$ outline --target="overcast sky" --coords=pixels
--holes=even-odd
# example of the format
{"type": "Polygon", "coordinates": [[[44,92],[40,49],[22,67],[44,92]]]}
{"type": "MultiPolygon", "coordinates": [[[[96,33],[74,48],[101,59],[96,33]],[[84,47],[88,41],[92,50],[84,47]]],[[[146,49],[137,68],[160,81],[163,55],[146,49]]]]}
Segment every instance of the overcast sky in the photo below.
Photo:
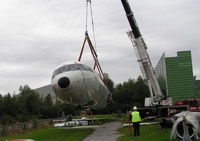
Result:
{"type": "MultiPolygon", "coordinates": [[[[58,65],[68,61],[77,61],[84,38],[85,26],[85,0],[0,0],[0,93],[3,94],[18,92],[19,86],[27,84],[32,88],[37,88],[51,83],[51,74],[58,65]]],[[[132,10],[134,11],[137,22],[148,47],[148,52],[152,61],[155,66],[164,51],[167,56],[176,56],[176,51],[187,50],[192,50],[193,68],[194,75],[200,76],[200,63],[199,59],[200,51],[199,47],[200,43],[200,32],[199,28],[200,22],[200,0],[129,0],[132,10]]],[[[111,78],[116,84],[127,80],[130,78],[136,78],[141,74],[132,45],[126,34],[130,28],[127,20],[120,0],[92,0],[95,26],[97,49],[99,60],[103,69],[111,78]]],[[[86,49],[83,55],[83,61],[88,62],[92,62],[92,58],[88,49],[86,49]]],[[[90,27],[89,32],[92,36],[92,31],[90,27]]]]}

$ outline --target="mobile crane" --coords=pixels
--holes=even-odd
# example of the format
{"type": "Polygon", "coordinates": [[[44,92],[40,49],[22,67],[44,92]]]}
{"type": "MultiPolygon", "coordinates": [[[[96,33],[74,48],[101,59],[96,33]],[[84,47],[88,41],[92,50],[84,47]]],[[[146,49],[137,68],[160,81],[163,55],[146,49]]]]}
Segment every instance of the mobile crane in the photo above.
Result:
{"type": "Polygon", "coordinates": [[[127,16],[129,23],[131,27],[132,31],[128,32],[127,33],[135,49],[136,55],[142,72],[145,79],[146,79],[150,92],[150,97],[145,99],[145,106],[156,106],[160,105],[167,106],[172,105],[172,99],[170,98],[168,98],[164,95],[162,93],[155,71],[153,67],[149,56],[147,52],[147,47],[141,34],[139,29],[132,11],[128,2],[128,0],[121,0],[123,6],[127,16]]]}

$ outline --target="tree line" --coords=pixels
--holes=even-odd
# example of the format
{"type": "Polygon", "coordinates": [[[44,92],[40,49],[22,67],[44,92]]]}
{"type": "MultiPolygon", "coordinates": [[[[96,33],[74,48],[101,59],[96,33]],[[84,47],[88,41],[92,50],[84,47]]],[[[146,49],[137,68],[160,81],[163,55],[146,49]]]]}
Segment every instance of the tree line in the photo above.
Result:
{"type": "Polygon", "coordinates": [[[105,81],[105,83],[108,88],[112,94],[113,99],[113,103],[112,104],[108,104],[106,108],[95,112],[104,114],[103,113],[107,114],[112,113],[125,113],[129,110],[132,109],[133,106],[144,107],[144,102],[145,98],[150,96],[150,94],[148,86],[147,86],[145,81],[140,75],[136,80],[134,79],[128,79],[128,81],[115,85],[114,86],[114,82],[109,78],[108,74],[106,74],[105,81]]]}
{"type": "MultiPolygon", "coordinates": [[[[19,90],[19,94],[15,95],[8,94],[4,96],[0,95],[0,124],[13,124],[17,122],[24,122],[29,121],[35,119],[43,119],[60,117],[63,115],[70,115],[68,114],[76,115],[80,112],[78,108],[59,101],[53,104],[52,99],[50,94],[45,97],[46,98],[41,98],[38,93],[33,90],[27,85],[23,86],[20,86],[19,90]]],[[[108,104],[106,108],[99,110],[93,110],[93,114],[99,114],[120,113],[125,112],[135,106],[143,107],[144,103],[144,99],[149,96],[149,91],[148,87],[145,82],[140,75],[136,80],[130,78],[128,81],[115,85],[113,81],[109,77],[106,73],[105,83],[112,94],[113,98],[113,104],[108,104]]]]}
{"type": "Polygon", "coordinates": [[[38,93],[33,90],[27,85],[23,86],[20,86],[19,90],[19,94],[15,95],[8,94],[4,96],[0,95],[0,124],[13,124],[17,122],[25,122],[37,119],[43,119],[60,117],[64,111],[65,114],[70,114],[75,112],[76,108],[72,106],[65,103],[62,103],[58,101],[54,104],[53,103],[50,94],[45,97],[46,98],[41,98],[38,93]]]}

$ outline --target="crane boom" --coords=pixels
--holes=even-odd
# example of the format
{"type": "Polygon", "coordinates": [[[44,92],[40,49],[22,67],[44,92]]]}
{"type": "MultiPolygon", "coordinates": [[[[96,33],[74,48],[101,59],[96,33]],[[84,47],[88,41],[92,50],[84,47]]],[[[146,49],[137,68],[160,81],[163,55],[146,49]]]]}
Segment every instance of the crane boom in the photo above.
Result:
{"type": "Polygon", "coordinates": [[[129,23],[131,27],[132,31],[128,33],[129,37],[131,40],[135,48],[136,54],[143,74],[146,80],[147,80],[151,95],[151,105],[159,104],[163,98],[164,97],[161,91],[156,75],[155,71],[152,65],[151,61],[147,52],[147,47],[141,34],[132,11],[128,2],[128,0],[121,0],[123,6],[125,10],[129,23]]]}

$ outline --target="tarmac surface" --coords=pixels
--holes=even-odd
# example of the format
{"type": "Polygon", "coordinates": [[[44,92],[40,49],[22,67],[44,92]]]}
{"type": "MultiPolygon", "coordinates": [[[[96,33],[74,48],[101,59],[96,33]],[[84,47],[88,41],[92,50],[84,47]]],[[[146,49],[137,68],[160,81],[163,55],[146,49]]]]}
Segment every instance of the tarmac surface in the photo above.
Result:
{"type": "Polygon", "coordinates": [[[119,138],[121,135],[122,137],[122,134],[118,134],[117,129],[121,128],[122,126],[123,125],[119,122],[108,122],[110,123],[106,123],[99,127],[100,128],[95,128],[94,132],[85,138],[83,141],[116,141],[118,137],[119,138]]]}

